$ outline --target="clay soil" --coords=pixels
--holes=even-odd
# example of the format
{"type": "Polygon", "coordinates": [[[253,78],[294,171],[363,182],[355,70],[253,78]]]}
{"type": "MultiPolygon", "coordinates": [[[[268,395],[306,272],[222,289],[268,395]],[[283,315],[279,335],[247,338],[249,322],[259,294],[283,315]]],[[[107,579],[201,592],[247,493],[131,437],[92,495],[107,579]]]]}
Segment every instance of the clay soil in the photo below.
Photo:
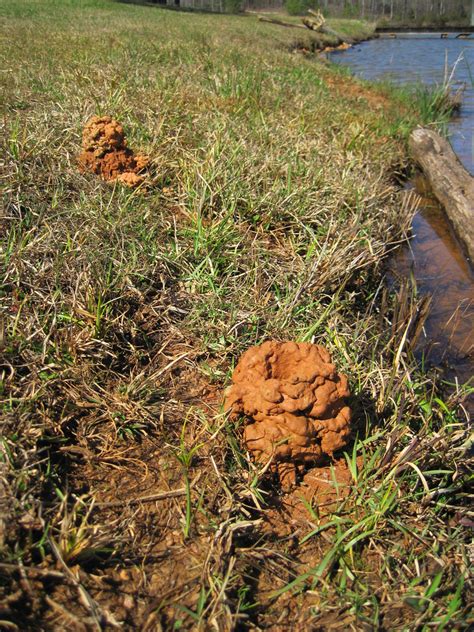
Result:
{"type": "Polygon", "coordinates": [[[261,345],[249,348],[239,361],[232,377],[232,386],[227,390],[224,408],[230,410],[234,418],[245,415],[247,420],[244,435],[245,446],[259,463],[271,462],[271,467],[276,468],[282,485],[286,488],[295,484],[298,465],[316,464],[327,455],[331,456],[345,446],[350,432],[350,420],[351,412],[345,401],[349,394],[347,377],[338,374],[327,350],[320,346],[309,343],[267,341],[261,345]]]}
{"type": "Polygon", "coordinates": [[[82,151],[78,158],[79,169],[84,172],[92,172],[108,182],[117,181],[129,187],[136,187],[144,182],[143,170],[148,166],[149,158],[141,154],[136,154],[128,147],[123,128],[120,123],[109,116],[98,117],[94,116],[84,125],[82,144],[82,151]]]}
{"type": "MultiPolygon", "coordinates": [[[[233,498],[233,510],[219,488],[220,481],[215,472],[205,467],[204,462],[211,455],[204,449],[189,474],[192,501],[196,504],[205,492],[206,499],[198,514],[193,515],[193,527],[188,537],[184,539],[182,526],[186,503],[184,488],[185,475],[179,463],[165,455],[159,442],[145,440],[139,448],[131,450],[106,471],[91,465],[74,467],[69,473],[77,481],[88,481],[88,488],[95,498],[95,522],[104,525],[100,534],[95,534],[94,550],[83,549],[76,559],[68,560],[68,570],[58,577],[32,576],[32,595],[48,591],[49,608],[45,613],[45,626],[55,629],[73,625],[73,629],[88,629],[87,620],[92,625],[90,603],[78,601],[75,580],[79,581],[97,608],[97,615],[108,630],[119,624],[125,628],[151,631],[173,629],[176,620],[184,620],[186,629],[194,629],[192,617],[186,616],[186,609],[192,612],[200,598],[204,581],[225,569],[229,563],[250,581],[247,589],[262,605],[253,607],[252,619],[261,629],[296,630],[300,624],[306,630],[309,609],[318,603],[318,598],[308,596],[304,598],[306,613],[299,612],[289,593],[275,598],[275,588],[316,566],[330,547],[330,541],[316,542],[297,553],[300,539],[315,525],[324,526],[350,491],[351,477],[344,460],[306,473],[298,488],[287,494],[281,494],[276,483],[265,512],[257,514],[243,487],[233,498]],[[241,503],[245,518],[237,527],[231,523],[217,535],[212,533],[212,516],[218,506],[222,516],[230,520],[237,503],[241,503]],[[139,566],[134,560],[143,560],[139,566]]],[[[232,619],[219,609],[215,616],[220,629],[233,629],[232,619]]],[[[238,592],[244,587],[230,578],[229,593],[230,604],[239,602],[238,592]]],[[[71,488],[71,494],[84,492],[83,482],[77,489],[71,488]]],[[[237,629],[248,629],[243,620],[237,629]]]]}

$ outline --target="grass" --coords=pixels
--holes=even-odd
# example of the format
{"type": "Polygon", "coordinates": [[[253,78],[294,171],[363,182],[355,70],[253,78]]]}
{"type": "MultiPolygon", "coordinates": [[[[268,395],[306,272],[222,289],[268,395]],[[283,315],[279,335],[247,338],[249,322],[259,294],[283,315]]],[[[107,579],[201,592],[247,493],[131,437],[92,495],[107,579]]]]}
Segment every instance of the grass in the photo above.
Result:
{"type": "MultiPolygon", "coordinates": [[[[348,37],[353,41],[360,41],[368,39],[374,35],[376,24],[364,20],[352,19],[328,18],[326,21],[327,26],[337,33],[348,37]]],[[[300,16],[295,16],[289,15],[284,11],[272,11],[268,13],[264,11],[258,11],[258,16],[266,16],[279,19],[284,22],[294,24],[301,25],[304,14],[300,16]]],[[[317,37],[330,36],[318,32],[317,37]]]]}
{"type": "MultiPolygon", "coordinates": [[[[472,623],[472,580],[470,576],[469,429],[463,410],[464,386],[448,396],[412,364],[409,352],[422,324],[422,310],[410,286],[390,296],[382,280],[384,258],[404,236],[416,204],[395,182],[407,169],[406,137],[421,115],[417,100],[383,88],[369,87],[311,57],[293,53],[294,34],[251,17],[187,14],[100,0],[84,2],[9,0],[3,3],[2,141],[4,210],[1,221],[1,392],[2,420],[0,468],[1,625],[9,629],[221,629],[323,629],[337,623],[353,629],[467,629],[472,623]],[[303,486],[286,497],[241,448],[239,424],[229,423],[219,406],[233,367],[245,349],[268,338],[313,340],[328,347],[340,369],[350,377],[355,436],[343,456],[353,484],[328,515],[316,501],[298,501],[303,486]],[[150,187],[131,191],[79,174],[76,163],[83,123],[93,114],[112,114],[124,124],[131,147],[148,152],[153,163],[150,187]]],[[[428,108],[431,122],[440,112],[428,108]]]]}

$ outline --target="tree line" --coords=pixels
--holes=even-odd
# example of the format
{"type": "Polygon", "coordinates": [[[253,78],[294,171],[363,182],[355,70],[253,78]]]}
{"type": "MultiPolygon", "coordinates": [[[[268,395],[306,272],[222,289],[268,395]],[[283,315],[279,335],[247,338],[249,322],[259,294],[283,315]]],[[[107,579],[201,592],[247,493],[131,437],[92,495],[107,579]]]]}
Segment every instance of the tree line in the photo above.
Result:
{"type": "Polygon", "coordinates": [[[375,18],[386,17],[390,19],[398,19],[408,21],[430,18],[435,21],[440,20],[457,18],[465,20],[471,16],[472,0],[320,0],[313,3],[329,14],[375,18]]]}
{"type": "Polygon", "coordinates": [[[440,25],[449,23],[464,24],[470,23],[471,15],[474,11],[474,0],[244,0],[243,7],[256,10],[286,8],[289,13],[296,13],[303,14],[309,9],[320,9],[326,16],[343,17],[357,17],[398,22],[413,24],[426,22],[435,25],[440,25]]]}

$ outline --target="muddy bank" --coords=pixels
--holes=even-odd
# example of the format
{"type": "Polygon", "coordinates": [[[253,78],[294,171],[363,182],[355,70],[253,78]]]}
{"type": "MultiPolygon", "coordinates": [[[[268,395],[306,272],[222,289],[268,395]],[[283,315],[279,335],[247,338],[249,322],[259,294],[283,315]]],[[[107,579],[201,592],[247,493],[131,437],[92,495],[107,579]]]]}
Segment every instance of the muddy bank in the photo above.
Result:
{"type": "Polygon", "coordinates": [[[341,35],[344,40],[342,43],[337,43],[331,38],[322,34],[318,36],[313,35],[310,37],[296,39],[290,46],[290,51],[305,54],[312,54],[331,53],[335,51],[346,51],[358,44],[369,41],[373,39],[377,39],[380,36],[375,32],[367,36],[361,37],[345,37],[341,35]]]}
{"type": "MultiPolygon", "coordinates": [[[[472,264],[464,256],[463,247],[454,233],[443,210],[433,198],[425,179],[417,176],[412,184],[420,196],[420,207],[413,220],[410,241],[396,252],[389,262],[389,285],[412,278],[416,281],[418,296],[431,298],[430,310],[423,331],[415,350],[416,356],[426,369],[433,369],[443,378],[454,385],[454,390],[472,378],[474,367],[473,334],[474,302],[474,280],[472,264]]],[[[452,37],[446,40],[411,37],[404,40],[379,40],[365,44],[345,53],[334,53],[330,59],[336,63],[348,65],[357,75],[367,79],[387,79],[399,85],[422,81],[429,85],[442,83],[445,72],[445,63],[455,68],[452,80],[453,91],[465,87],[461,107],[449,123],[450,142],[459,159],[470,173],[474,173],[474,166],[471,142],[474,116],[474,89],[469,88],[471,61],[474,57],[474,40],[459,41],[452,37]],[[411,63],[414,58],[418,61],[416,66],[411,63]]],[[[467,405],[470,412],[474,412],[472,395],[467,405]]]]}
{"type": "Polygon", "coordinates": [[[379,26],[375,29],[377,34],[390,33],[399,33],[403,34],[412,33],[463,33],[469,34],[474,33],[474,26],[465,25],[466,26],[393,26],[379,26]]]}
{"type": "MultiPolygon", "coordinates": [[[[298,31],[300,36],[292,41],[288,47],[291,52],[301,52],[306,54],[324,52],[330,52],[336,50],[346,50],[358,43],[369,40],[378,36],[375,32],[375,26],[368,23],[359,21],[346,20],[345,27],[332,28],[332,22],[328,23],[319,11],[308,10],[308,15],[300,18],[293,18],[285,14],[276,13],[258,14],[258,21],[281,30],[298,31]]],[[[246,13],[255,13],[249,11],[246,13]]]]}

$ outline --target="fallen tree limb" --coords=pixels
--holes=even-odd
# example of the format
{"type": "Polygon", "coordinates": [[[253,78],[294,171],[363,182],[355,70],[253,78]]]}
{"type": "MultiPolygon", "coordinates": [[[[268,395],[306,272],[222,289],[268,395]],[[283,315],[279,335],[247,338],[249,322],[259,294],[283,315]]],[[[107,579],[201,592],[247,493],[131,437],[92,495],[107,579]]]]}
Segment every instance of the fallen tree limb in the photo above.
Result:
{"type": "Polygon", "coordinates": [[[351,44],[355,41],[350,37],[346,36],[343,36],[337,32],[330,28],[324,25],[320,30],[320,32],[327,35],[338,39],[340,43],[344,43],[351,44]]]}
{"type": "Polygon", "coordinates": [[[326,26],[325,23],[311,17],[307,18],[302,18],[302,24],[298,24],[284,21],[276,18],[272,18],[264,16],[259,16],[259,21],[289,28],[308,29],[316,33],[329,36],[336,40],[336,41],[331,44],[337,46],[345,42],[352,43],[351,38],[343,38],[335,31],[326,26]]]}
{"type": "Polygon", "coordinates": [[[263,16],[259,16],[259,21],[274,24],[285,27],[291,28],[306,29],[306,27],[301,24],[297,24],[283,21],[278,19],[265,17],[263,16]]]}
{"type": "Polygon", "coordinates": [[[323,27],[324,26],[326,21],[323,15],[320,11],[315,11],[311,9],[308,9],[308,13],[312,18],[315,30],[317,30],[323,27]]]}
{"type": "Polygon", "coordinates": [[[448,141],[435,132],[424,128],[418,128],[412,132],[410,139],[410,149],[414,158],[425,174],[436,197],[444,207],[447,215],[453,226],[459,239],[463,242],[470,258],[474,263],[474,179],[461,164],[451,147],[448,141]]]}
{"type": "Polygon", "coordinates": [[[323,35],[328,35],[336,41],[332,43],[337,46],[345,42],[343,38],[338,34],[324,25],[319,25],[315,24],[310,18],[303,18],[302,22],[306,28],[323,35]]]}
{"type": "Polygon", "coordinates": [[[346,43],[352,44],[353,40],[348,37],[344,37],[339,33],[327,26],[324,16],[322,15],[320,11],[314,11],[309,9],[307,14],[311,14],[309,18],[303,18],[302,21],[305,26],[310,29],[326,35],[329,35],[337,40],[337,44],[346,43]]]}

